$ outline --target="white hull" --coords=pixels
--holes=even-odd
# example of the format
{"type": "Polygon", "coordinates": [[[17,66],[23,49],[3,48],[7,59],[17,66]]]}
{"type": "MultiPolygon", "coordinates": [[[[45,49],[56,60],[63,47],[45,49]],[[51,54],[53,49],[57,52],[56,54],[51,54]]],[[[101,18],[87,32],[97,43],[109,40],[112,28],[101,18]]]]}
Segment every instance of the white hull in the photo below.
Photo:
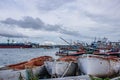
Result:
{"type": "Polygon", "coordinates": [[[58,77],[68,76],[73,75],[75,74],[76,66],[76,64],[72,62],[56,61],[51,61],[53,62],[47,61],[44,63],[46,68],[48,72],[51,76],[56,75],[58,77]]]}
{"type": "MultiPolygon", "coordinates": [[[[26,80],[28,76],[27,75],[26,69],[22,70],[17,70],[7,69],[5,70],[0,70],[0,80],[19,80],[20,72],[22,76],[25,80],[26,80]]],[[[41,71],[42,73],[45,69],[44,65],[42,66],[40,66],[32,68],[33,74],[41,74],[41,71]]]]}
{"type": "Polygon", "coordinates": [[[116,59],[108,59],[104,57],[100,56],[102,57],[94,55],[93,55],[85,55],[83,56],[78,58],[78,65],[80,69],[80,71],[84,74],[95,76],[100,77],[107,77],[105,76],[109,77],[110,76],[118,73],[120,68],[120,61],[116,59]]]}

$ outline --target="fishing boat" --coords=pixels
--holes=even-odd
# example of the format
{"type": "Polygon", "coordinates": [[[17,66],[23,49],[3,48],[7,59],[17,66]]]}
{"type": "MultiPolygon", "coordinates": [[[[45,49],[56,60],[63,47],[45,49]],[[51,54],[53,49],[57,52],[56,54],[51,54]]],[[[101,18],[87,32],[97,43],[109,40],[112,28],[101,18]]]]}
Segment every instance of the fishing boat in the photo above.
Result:
{"type": "Polygon", "coordinates": [[[20,78],[20,77],[24,80],[25,80],[31,76],[27,75],[30,74],[26,72],[29,71],[31,74],[31,69],[32,71],[33,76],[34,75],[38,75],[40,73],[45,71],[45,67],[42,65],[43,66],[39,66],[29,69],[30,68],[26,69],[28,68],[21,70],[14,70],[12,69],[0,70],[0,80],[19,80],[20,78]]]}
{"type": "Polygon", "coordinates": [[[76,61],[76,58],[72,56],[70,57],[60,58],[60,59],[52,61],[47,61],[45,62],[45,66],[49,74],[53,77],[58,77],[71,76],[75,75],[76,69],[76,63],[73,62],[76,61]]]}
{"type": "Polygon", "coordinates": [[[80,70],[82,74],[84,74],[100,77],[110,77],[119,73],[120,69],[120,62],[119,58],[111,57],[112,56],[105,57],[107,56],[101,56],[90,54],[85,54],[81,56],[79,56],[78,61],[78,65],[80,70]]]}
{"type": "Polygon", "coordinates": [[[69,50],[59,50],[59,52],[56,52],[56,56],[76,56],[81,55],[85,53],[85,50],[79,49],[73,49],[69,50]]]}
{"type": "Polygon", "coordinates": [[[27,72],[33,71],[31,73],[34,75],[44,75],[46,71],[44,64],[44,61],[46,61],[50,59],[52,59],[52,57],[48,56],[42,56],[40,57],[31,59],[30,61],[27,61],[16,64],[14,64],[6,66],[0,68],[0,80],[17,80],[21,79],[26,80],[30,77],[30,74],[27,72]]]}
{"type": "Polygon", "coordinates": [[[105,49],[98,49],[93,52],[93,54],[97,55],[101,55],[105,56],[106,55],[107,56],[118,57],[119,59],[120,55],[120,50],[115,48],[107,49],[103,48],[105,49]]]}

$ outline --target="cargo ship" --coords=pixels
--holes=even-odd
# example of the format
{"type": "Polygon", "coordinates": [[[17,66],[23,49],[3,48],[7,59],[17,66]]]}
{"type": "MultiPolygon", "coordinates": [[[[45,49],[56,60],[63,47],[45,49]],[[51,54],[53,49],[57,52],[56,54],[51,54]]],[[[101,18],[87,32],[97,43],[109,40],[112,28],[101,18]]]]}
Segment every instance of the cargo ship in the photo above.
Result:
{"type": "Polygon", "coordinates": [[[10,42],[9,38],[7,41],[7,43],[0,43],[0,48],[32,48],[32,43],[28,42],[24,43],[20,43],[16,42],[13,40],[10,42]]]}
{"type": "Polygon", "coordinates": [[[0,48],[32,48],[32,44],[19,43],[0,43],[0,48]]]}

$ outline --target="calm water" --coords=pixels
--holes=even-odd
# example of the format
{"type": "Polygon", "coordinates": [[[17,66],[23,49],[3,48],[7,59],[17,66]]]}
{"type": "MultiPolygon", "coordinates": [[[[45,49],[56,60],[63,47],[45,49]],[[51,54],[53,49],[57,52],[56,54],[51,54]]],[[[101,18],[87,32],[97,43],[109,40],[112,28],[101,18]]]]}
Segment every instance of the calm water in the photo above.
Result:
{"type": "Polygon", "coordinates": [[[48,49],[34,48],[29,48],[31,49],[27,48],[29,49],[0,49],[0,66],[11,64],[17,63],[23,61],[30,60],[28,59],[34,58],[40,56],[48,55],[53,57],[54,58],[58,58],[55,56],[55,52],[59,50],[57,49],[48,49]]]}

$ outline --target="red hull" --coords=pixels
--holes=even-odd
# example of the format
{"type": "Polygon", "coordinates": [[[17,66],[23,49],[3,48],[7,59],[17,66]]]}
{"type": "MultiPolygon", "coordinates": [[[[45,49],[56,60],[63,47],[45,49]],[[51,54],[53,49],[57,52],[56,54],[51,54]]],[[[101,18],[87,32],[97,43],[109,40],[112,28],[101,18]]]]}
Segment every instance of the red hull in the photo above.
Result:
{"type": "Polygon", "coordinates": [[[32,46],[30,45],[18,46],[17,45],[13,46],[7,45],[9,46],[0,46],[0,48],[32,48],[32,46]]]}

